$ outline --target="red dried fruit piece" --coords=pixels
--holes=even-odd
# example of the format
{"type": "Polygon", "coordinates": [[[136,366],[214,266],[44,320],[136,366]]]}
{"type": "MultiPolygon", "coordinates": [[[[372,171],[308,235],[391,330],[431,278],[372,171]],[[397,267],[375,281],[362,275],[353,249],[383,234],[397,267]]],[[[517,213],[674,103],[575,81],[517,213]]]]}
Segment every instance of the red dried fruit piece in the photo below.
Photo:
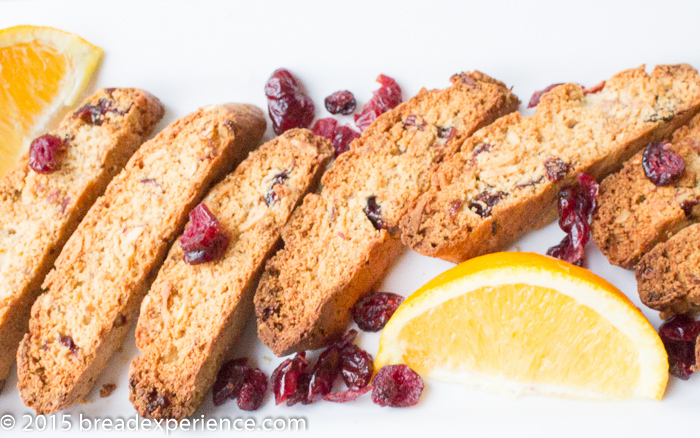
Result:
{"type": "Polygon", "coordinates": [[[331,344],[328,348],[321,353],[311,373],[309,385],[308,400],[315,401],[318,396],[322,397],[328,394],[332,391],[333,385],[336,379],[340,375],[341,365],[341,353],[338,344],[331,344]]]}
{"type": "Polygon", "coordinates": [[[336,130],[338,123],[336,119],[330,117],[317,120],[312,129],[312,132],[316,135],[332,140],[334,138],[336,130]]]}
{"type": "Polygon", "coordinates": [[[563,162],[559,157],[553,157],[545,160],[544,165],[546,173],[547,179],[551,181],[558,181],[565,176],[569,169],[568,163],[563,162]]]}
{"type": "Polygon", "coordinates": [[[309,364],[305,352],[300,352],[292,359],[286,359],[276,368],[271,377],[276,405],[286,401],[288,406],[301,402],[307,399],[309,380],[309,374],[306,372],[309,364]]]}
{"type": "Polygon", "coordinates": [[[70,353],[73,354],[77,354],[77,353],[80,349],[74,342],[73,338],[70,336],[65,335],[61,335],[59,339],[59,342],[63,345],[68,348],[70,353]]]}
{"type": "Polygon", "coordinates": [[[335,152],[335,158],[344,152],[350,149],[349,148],[350,144],[354,139],[358,138],[362,135],[353,129],[349,125],[345,125],[337,128],[333,137],[332,142],[335,152]]]}
{"type": "Polygon", "coordinates": [[[349,389],[356,389],[368,386],[372,378],[373,370],[373,360],[370,354],[364,350],[353,344],[349,343],[342,348],[340,356],[341,360],[341,375],[344,382],[349,389]]]}
{"type": "Polygon", "coordinates": [[[59,155],[65,148],[66,144],[61,138],[47,134],[33,140],[30,146],[29,166],[37,173],[47,174],[55,172],[59,168],[58,159],[59,155]]]}
{"type": "Polygon", "coordinates": [[[382,329],[399,306],[404,300],[403,296],[387,292],[376,292],[365,297],[356,302],[352,310],[353,317],[359,328],[364,331],[371,332],[376,332],[382,329]]]}
{"type": "Polygon", "coordinates": [[[237,403],[240,409],[248,411],[256,411],[262,404],[268,384],[266,376],[260,369],[256,368],[254,369],[249,369],[241,388],[239,392],[237,403]]]}
{"type": "Polygon", "coordinates": [[[342,91],[338,91],[325,98],[325,106],[328,112],[335,115],[339,113],[343,115],[348,115],[354,113],[356,106],[356,101],[354,95],[349,91],[346,90],[342,91]]]}
{"type": "Polygon", "coordinates": [[[601,91],[605,87],[606,81],[605,81],[600,82],[600,83],[588,88],[584,88],[584,95],[590,94],[594,94],[601,91]]]}
{"type": "Polygon", "coordinates": [[[682,157],[671,150],[671,144],[660,142],[652,142],[645,148],[642,158],[642,165],[645,174],[650,181],[657,186],[667,186],[676,182],[682,177],[685,170],[685,163],[682,157]]]}
{"type": "Polygon", "coordinates": [[[527,107],[527,108],[531,108],[536,107],[539,103],[542,96],[543,95],[556,87],[560,85],[563,85],[563,83],[557,83],[549,86],[542,90],[538,91],[537,91],[532,95],[527,107]]]}
{"type": "Polygon", "coordinates": [[[407,117],[404,122],[403,122],[405,126],[410,126],[422,131],[425,127],[425,123],[419,123],[417,122],[418,118],[418,116],[412,114],[407,117]]]}
{"type": "Polygon", "coordinates": [[[274,132],[279,135],[292,128],[308,128],[312,123],[315,111],[314,104],[310,97],[306,94],[297,80],[287,69],[277,69],[271,76],[265,86],[265,93],[268,100],[268,111],[271,119],[274,132]]]}
{"type": "Polygon", "coordinates": [[[381,207],[377,203],[376,196],[369,196],[367,199],[367,204],[363,210],[367,217],[373,225],[376,230],[386,229],[387,226],[381,214],[381,207]]]}
{"type": "Polygon", "coordinates": [[[184,232],[180,239],[180,244],[184,252],[184,261],[192,265],[199,264],[215,260],[221,257],[225,252],[229,244],[229,238],[225,231],[215,216],[213,215],[205,204],[201,203],[190,212],[189,216],[190,222],[184,232]]]}
{"type": "Polygon", "coordinates": [[[569,235],[566,235],[559,244],[552,247],[547,250],[546,254],[553,257],[563,260],[578,266],[583,266],[584,258],[585,255],[583,246],[575,246],[571,243],[571,239],[569,235]]]}
{"type": "Polygon", "coordinates": [[[414,371],[406,365],[402,364],[398,365],[389,365],[382,367],[374,378],[372,384],[373,388],[372,393],[372,399],[374,403],[380,406],[403,407],[408,407],[417,404],[423,391],[424,385],[422,378],[414,371]]]}
{"type": "Polygon", "coordinates": [[[438,127],[437,130],[437,134],[438,138],[445,140],[445,142],[448,142],[456,137],[457,131],[457,129],[453,127],[438,127]]]}
{"type": "Polygon", "coordinates": [[[482,218],[489,217],[494,206],[504,198],[505,193],[499,191],[491,192],[484,191],[480,193],[470,202],[469,207],[472,210],[482,218]]]}
{"type": "Polygon", "coordinates": [[[696,364],[696,343],[700,334],[700,322],[688,315],[680,314],[673,316],[664,322],[659,328],[659,333],[668,354],[669,364],[669,372],[680,379],[687,380],[694,371],[696,364]]]}
{"type": "Polygon", "coordinates": [[[115,101],[104,98],[100,98],[97,104],[89,103],[81,107],[74,112],[73,117],[78,118],[84,122],[92,125],[101,126],[104,121],[104,116],[109,112],[116,113],[122,115],[127,113],[130,109],[131,105],[124,111],[119,111],[115,101]]]}
{"type": "Polygon", "coordinates": [[[283,184],[289,177],[289,172],[286,170],[275,175],[273,178],[270,186],[264,197],[267,206],[271,206],[279,199],[279,195],[274,191],[274,186],[278,184],[283,184]]]}
{"type": "Polygon", "coordinates": [[[356,125],[362,130],[366,129],[375,119],[385,112],[396,107],[402,101],[401,90],[395,80],[382,74],[376,80],[382,85],[379,89],[373,92],[373,97],[364,106],[360,114],[356,114],[354,118],[356,125]]]}
{"type": "Polygon", "coordinates": [[[170,400],[168,396],[159,393],[154,388],[147,397],[147,405],[146,407],[147,411],[152,412],[161,407],[164,408],[168,408],[170,405],[170,400]]]}
{"type": "Polygon", "coordinates": [[[367,386],[355,389],[351,389],[335,393],[325,395],[323,398],[326,401],[337,403],[343,403],[355,400],[373,389],[373,386],[367,386]]]}
{"type": "Polygon", "coordinates": [[[233,360],[224,363],[217,375],[217,378],[213,386],[213,401],[215,406],[220,406],[230,399],[234,399],[239,396],[247,376],[251,369],[247,364],[248,360],[246,357],[233,360]]]}

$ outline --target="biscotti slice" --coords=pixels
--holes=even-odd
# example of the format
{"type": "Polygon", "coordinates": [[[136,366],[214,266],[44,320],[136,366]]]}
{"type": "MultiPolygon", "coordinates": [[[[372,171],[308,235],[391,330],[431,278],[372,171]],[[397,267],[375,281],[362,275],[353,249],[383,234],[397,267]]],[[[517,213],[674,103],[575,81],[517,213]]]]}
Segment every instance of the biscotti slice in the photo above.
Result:
{"type": "Polygon", "coordinates": [[[381,116],[352,143],[350,151],[340,155],[332,167],[323,177],[323,188],[320,195],[308,194],[283,231],[284,249],[277,253],[267,265],[255,296],[259,338],[279,356],[293,351],[320,347],[345,329],[349,321],[351,308],[356,300],[369,291],[401,249],[400,241],[394,235],[398,222],[412,201],[426,189],[433,170],[443,158],[451,155],[461,142],[479,128],[516,109],[519,103],[516,97],[500,82],[478,72],[454,75],[451,87],[444,90],[422,91],[414,98],[381,116]]]}
{"type": "Polygon", "coordinates": [[[636,276],[638,284],[638,290],[641,301],[650,308],[661,311],[663,317],[673,314],[679,314],[691,312],[696,313],[700,310],[700,224],[693,224],[683,229],[665,242],[660,243],[642,257],[636,268],[636,276]]]}
{"type": "Polygon", "coordinates": [[[418,253],[454,262],[506,248],[527,232],[542,226],[556,217],[555,198],[561,187],[574,183],[579,172],[589,173],[598,179],[619,168],[623,162],[651,141],[668,138],[675,129],[684,124],[700,109],[700,78],[695,69],[687,65],[657,66],[649,76],[642,67],[620,73],[589,92],[577,84],[564,84],[543,95],[534,115],[527,118],[517,113],[505,117],[476,133],[462,145],[460,151],[442,164],[430,190],[415,202],[410,213],[401,221],[402,240],[418,253]]]}
{"type": "Polygon", "coordinates": [[[210,192],[203,202],[218,220],[230,239],[228,248],[220,260],[191,266],[183,260],[184,252],[180,245],[174,244],[151,289],[142,304],[136,331],[136,343],[142,354],[133,360],[130,371],[130,399],[141,416],[151,418],[183,418],[194,413],[213,383],[227,351],[238,338],[249,316],[253,317],[252,298],[265,261],[279,247],[281,230],[294,209],[308,191],[313,190],[333,153],[331,143],[305,129],[292,129],[264,145],[252,154],[230,175],[210,192]]]}
{"type": "Polygon", "coordinates": [[[233,105],[207,107],[176,121],[152,139],[142,145],[91,208],[63,249],[42,287],[46,290],[32,306],[29,333],[24,336],[17,354],[20,393],[25,403],[41,415],[68,407],[85,398],[114,350],[120,346],[137,314],[140,303],[166,255],[169,244],[181,233],[189,212],[203,197],[210,186],[244,158],[257,145],[266,128],[262,112],[252,105],[233,105]]]}
{"type": "Polygon", "coordinates": [[[48,134],[64,140],[64,151],[58,156],[58,168],[50,174],[36,173],[29,165],[29,154],[25,155],[18,166],[0,179],[0,286],[0,390],[14,361],[19,343],[27,329],[31,306],[41,290],[40,286],[66,241],[90,207],[104,191],[108,183],[124,166],[129,158],[152,131],[163,115],[164,109],[158,99],[141,89],[100,89],[78,109],[64,118],[57,129],[48,134]]]}
{"type": "Polygon", "coordinates": [[[597,210],[592,217],[591,232],[594,241],[611,263],[626,268],[633,268],[643,255],[657,244],[666,240],[683,228],[699,220],[700,214],[700,206],[695,208],[700,198],[700,115],[696,115],[688,124],[675,132],[669,149],[682,157],[685,163],[685,172],[681,179],[671,185],[658,187],[646,177],[642,164],[643,150],[627,161],[619,172],[610,175],[601,182],[597,210]]]}

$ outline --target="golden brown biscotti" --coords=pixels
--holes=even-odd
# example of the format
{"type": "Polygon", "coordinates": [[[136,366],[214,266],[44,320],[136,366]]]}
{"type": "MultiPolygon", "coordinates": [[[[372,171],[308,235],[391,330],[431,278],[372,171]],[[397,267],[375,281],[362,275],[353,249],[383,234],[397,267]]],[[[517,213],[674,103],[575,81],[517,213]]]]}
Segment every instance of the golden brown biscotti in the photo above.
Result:
{"type": "Polygon", "coordinates": [[[68,407],[85,398],[114,350],[120,346],[137,314],[141,302],[165,257],[169,245],[181,232],[191,208],[199,202],[212,184],[222,177],[257,145],[265,130],[264,114],[254,106],[232,104],[206,107],[173,123],[149,141],[143,144],[92,207],[69,240],[43,283],[44,292],[32,306],[29,332],[22,340],[17,355],[20,393],[25,403],[38,413],[44,414],[68,407]]]}
{"type": "Polygon", "coordinates": [[[645,174],[642,164],[642,150],[625,163],[620,171],[610,175],[601,182],[597,209],[592,218],[591,233],[594,241],[611,263],[626,268],[633,268],[644,254],[650,250],[657,244],[668,239],[683,228],[699,220],[700,214],[700,177],[700,115],[696,115],[687,125],[682,127],[674,133],[670,149],[681,156],[685,163],[685,172],[680,180],[668,186],[657,187],[645,174]]]}
{"type": "Polygon", "coordinates": [[[17,348],[27,329],[31,306],[41,290],[41,284],[64,245],[90,207],[104,191],[108,183],[124,166],[129,158],[151,133],[164,114],[164,109],[158,99],[141,89],[100,89],[84,102],[81,107],[64,118],[57,129],[49,134],[64,140],[67,145],[59,157],[59,167],[55,172],[48,174],[36,173],[29,165],[29,154],[22,157],[20,163],[0,180],[0,282],[0,390],[15,359],[17,348]],[[80,116],[95,107],[95,118],[80,116]],[[105,109],[105,113],[101,114],[100,108],[105,109]]]}
{"type": "Polygon", "coordinates": [[[526,118],[514,113],[477,132],[465,142],[457,153],[441,165],[429,191],[414,202],[410,212],[401,222],[402,240],[418,253],[454,262],[459,262],[482,254],[505,249],[525,233],[544,225],[556,217],[556,195],[563,186],[573,184],[578,173],[585,172],[599,179],[618,169],[622,163],[651,141],[668,138],[674,130],[686,123],[700,108],[700,78],[696,70],[687,65],[656,66],[650,76],[642,67],[617,74],[605,83],[604,87],[587,92],[577,84],[563,84],[543,95],[534,115],[526,118]]]}
{"type": "Polygon", "coordinates": [[[212,189],[203,202],[216,217],[231,240],[227,250],[220,260],[191,266],[183,261],[184,252],[180,245],[174,244],[151,289],[142,304],[136,331],[136,343],[142,354],[133,360],[130,371],[130,399],[141,416],[151,418],[183,418],[194,413],[213,384],[227,352],[238,338],[249,316],[253,316],[252,299],[265,260],[279,248],[281,229],[305,194],[315,188],[333,153],[331,143],[305,129],[292,129],[253,152],[232,174],[212,189]]]}
{"type": "Polygon", "coordinates": [[[475,72],[453,76],[452,86],[444,90],[423,90],[414,98],[381,116],[352,143],[349,151],[339,156],[330,170],[323,177],[323,188],[320,194],[308,194],[281,233],[286,246],[268,262],[255,295],[255,305],[260,339],[279,356],[300,350],[319,348],[346,328],[354,302],[369,291],[401,249],[400,240],[394,235],[399,220],[413,200],[426,189],[432,172],[441,160],[453,153],[461,142],[479,128],[516,109],[519,102],[504,84],[481,73],[475,72]]]}
{"type": "Polygon", "coordinates": [[[690,312],[697,313],[700,309],[700,224],[693,224],[683,229],[665,242],[660,243],[642,257],[636,268],[636,276],[638,284],[638,290],[641,301],[650,308],[661,311],[663,316],[690,312]]]}

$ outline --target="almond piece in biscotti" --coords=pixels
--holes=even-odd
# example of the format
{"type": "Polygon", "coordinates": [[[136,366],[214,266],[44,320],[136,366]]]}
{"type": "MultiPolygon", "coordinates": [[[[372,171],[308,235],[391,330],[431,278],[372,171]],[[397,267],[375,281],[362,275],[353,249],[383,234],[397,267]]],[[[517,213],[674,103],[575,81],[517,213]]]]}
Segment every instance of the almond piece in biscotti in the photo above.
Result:
{"type": "Polygon", "coordinates": [[[445,90],[420,91],[416,97],[377,118],[351,146],[349,151],[340,155],[332,167],[323,177],[323,188],[320,193],[307,195],[282,232],[285,247],[268,262],[255,295],[255,306],[260,339],[278,355],[320,347],[345,330],[350,318],[350,310],[357,299],[366,294],[400,252],[401,244],[396,234],[398,223],[414,200],[427,188],[437,166],[448,157],[476,130],[517,109],[519,101],[504,84],[478,72],[455,75],[452,79],[453,85],[445,90]]]}
{"type": "Polygon", "coordinates": [[[32,307],[29,331],[22,340],[17,354],[20,395],[26,404],[40,414],[47,414],[70,406],[85,399],[111,355],[122,343],[132,322],[136,319],[140,303],[163,261],[170,243],[181,233],[190,210],[200,201],[212,184],[219,180],[256,147],[264,132],[266,123],[261,110],[251,105],[230,104],[207,107],[176,121],[140,147],[92,207],[68,241],[42,286],[45,290],[32,307]]]}
{"type": "Polygon", "coordinates": [[[700,77],[695,69],[687,65],[656,66],[651,74],[647,74],[643,67],[619,73],[594,90],[584,90],[579,84],[561,84],[543,95],[533,116],[525,118],[516,112],[479,131],[461,145],[459,151],[441,164],[436,181],[420,199],[413,201],[412,213],[400,222],[402,240],[418,253],[457,263],[482,254],[505,249],[527,232],[547,224],[556,217],[556,197],[561,187],[575,183],[578,173],[587,173],[599,179],[620,168],[623,162],[651,142],[669,138],[674,130],[688,122],[700,109],[700,77]],[[552,163],[558,163],[556,172],[552,172],[552,163]],[[418,215],[421,221],[408,220],[418,215]]]}

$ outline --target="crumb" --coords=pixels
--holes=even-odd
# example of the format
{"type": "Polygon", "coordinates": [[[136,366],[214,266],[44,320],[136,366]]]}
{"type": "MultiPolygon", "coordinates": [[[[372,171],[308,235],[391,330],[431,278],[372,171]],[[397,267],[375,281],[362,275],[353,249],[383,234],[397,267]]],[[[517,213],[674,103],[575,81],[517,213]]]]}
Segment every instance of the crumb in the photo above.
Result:
{"type": "Polygon", "coordinates": [[[100,397],[103,398],[109,397],[113,392],[116,388],[116,384],[113,383],[103,384],[101,391],[100,389],[100,397]]]}
{"type": "Polygon", "coordinates": [[[271,362],[272,359],[270,357],[264,356],[263,359],[268,362],[271,362]]]}

